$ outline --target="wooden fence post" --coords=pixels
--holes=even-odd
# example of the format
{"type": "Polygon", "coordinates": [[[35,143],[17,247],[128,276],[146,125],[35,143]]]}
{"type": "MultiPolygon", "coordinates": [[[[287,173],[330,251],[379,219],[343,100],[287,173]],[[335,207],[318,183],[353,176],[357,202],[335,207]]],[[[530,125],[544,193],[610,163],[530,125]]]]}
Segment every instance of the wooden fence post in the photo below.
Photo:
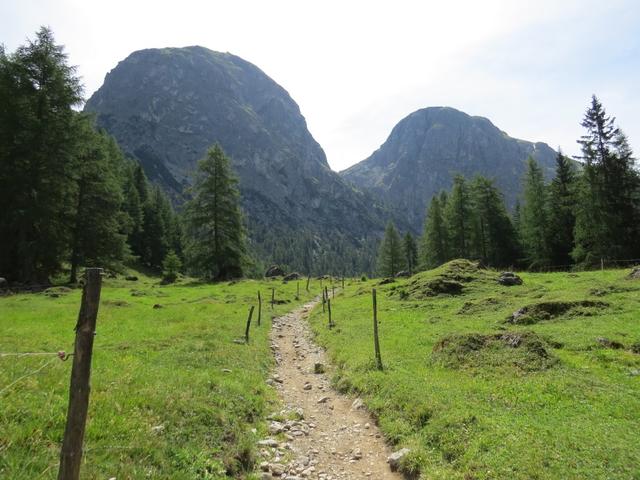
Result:
{"type": "Polygon", "coordinates": [[[261,324],[261,306],[262,304],[260,291],[258,291],[258,316],[257,323],[259,327],[261,324]]]}
{"type": "Polygon", "coordinates": [[[297,287],[296,300],[299,300],[299,296],[300,290],[299,281],[297,281],[297,287]]]}
{"type": "Polygon", "coordinates": [[[322,302],[323,314],[325,311],[325,305],[326,301],[324,289],[322,291],[322,302]]]}
{"type": "Polygon", "coordinates": [[[254,306],[251,306],[248,317],[246,326],[245,335],[245,343],[249,343],[249,339],[250,327],[252,316],[254,310],[254,306]]]}
{"type": "Polygon", "coordinates": [[[344,276],[343,274],[341,281],[342,285],[342,289],[344,290],[344,276]]]}
{"type": "Polygon", "coordinates": [[[306,287],[306,291],[309,292],[309,286],[310,280],[310,276],[307,277],[306,287]]]}
{"type": "Polygon", "coordinates": [[[85,284],[83,290],[81,305],[75,330],[76,334],[75,341],[69,395],[69,401],[66,424],[60,458],[58,480],[79,480],[82,451],[90,392],[90,378],[92,354],[101,289],[101,280],[102,268],[88,268],[85,272],[85,284]]]}
{"type": "Polygon", "coordinates": [[[377,309],[376,288],[372,289],[373,313],[374,341],[375,356],[376,368],[379,370],[383,370],[383,367],[381,357],[379,341],[378,328],[377,313],[377,309]]]}
{"type": "Polygon", "coordinates": [[[335,299],[335,287],[332,283],[332,298],[335,299]]]}
{"type": "Polygon", "coordinates": [[[272,288],[271,303],[271,308],[273,311],[275,300],[275,288],[272,288]]]}
{"type": "Polygon", "coordinates": [[[327,301],[328,314],[329,326],[330,330],[333,326],[331,308],[331,301],[329,298],[327,301]]]}

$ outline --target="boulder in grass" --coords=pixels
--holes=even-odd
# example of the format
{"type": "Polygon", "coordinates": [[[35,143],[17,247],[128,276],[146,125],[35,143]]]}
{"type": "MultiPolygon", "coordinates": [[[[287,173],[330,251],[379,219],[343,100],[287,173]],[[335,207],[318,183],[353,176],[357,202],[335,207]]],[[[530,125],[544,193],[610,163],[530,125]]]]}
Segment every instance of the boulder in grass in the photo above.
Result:
{"type": "Polygon", "coordinates": [[[283,276],[286,274],[285,273],[281,267],[277,265],[271,265],[273,266],[269,267],[265,273],[265,277],[269,278],[272,277],[283,276]]]}
{"type": "Polygon", "coordinates": [[[410,277],[410,273],[408,271],[402,270],[395,274],[395,277],[398,278],[405,278],[410,277]]]}
{"type": "Polygon", "coordinates": [[[401,462],[410,452],[409,448],[404,448],[395,452],[394,452],[388,457],[387,461],[392,471],[396,471],[399,469],[401,462]]]}
{"type": "Polygon", "coordinates": [[[5,278],[1,277],[0,278],[0,289],[8,288],[8,282],[5,278]]]}
{"type": "Polygon", "coordinates": [[[523,283],[522,279],[517,275],[513,272],[502,272],[497,280],[499,284],[506,286],[522,285],[523,283]]]}
{"type": "Polygon", "coordinates": [[[301,278],[301,277],[300,273],[296,272],[293,272],[288,274],[282,279],[285,281],[297,280],[301,278]]]}
{"type": "Polygon", "coordinates": [[[640,266],[637,266],[633,268],[631,272],[628,276],[628,278],[633,279],[640,279],[640,266]]]}
{"type": "Polygon", "coordinates": [[[129,275],[125,277],[126,282],[127,281],[138,281],[138,277],[134,275],[129,275]]]}

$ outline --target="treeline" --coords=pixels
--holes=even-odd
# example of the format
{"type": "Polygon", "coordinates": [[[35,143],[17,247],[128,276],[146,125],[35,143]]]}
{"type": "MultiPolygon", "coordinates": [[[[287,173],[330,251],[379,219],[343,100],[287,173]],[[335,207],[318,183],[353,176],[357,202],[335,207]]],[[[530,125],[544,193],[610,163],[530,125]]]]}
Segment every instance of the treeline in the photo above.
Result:
{"type": "MultiPolygon", "coordinates": [[[[615,119],[608,116],[600,101],[594,96],[581,124],[587,132],[578,140],[582,153],[577,163],[558,152],[554,179],[546,184],[541,168],[532,157],[528,159],[521,200],[512,215],[508,214],[503,197],[491,180],[479,175],[470,181],[461,176],[455,176],[451,191],[443,192],[432,198],[426,215],[423,234],[419,241],[418,269],[432,268],[454,258],[475,259],[488,266],[499,267],[517,266],[534,270],[552,267],[569,268],[573,266],[587,268],[606,261],[640,258],[640,177],[635,168],[635,160],[626,136],[615,124],[615,119]]],[[[391,223],[379,249],[378,270],[381,275],[391,276],[409,267],[412,248],[402,241],[391,223]]]]}

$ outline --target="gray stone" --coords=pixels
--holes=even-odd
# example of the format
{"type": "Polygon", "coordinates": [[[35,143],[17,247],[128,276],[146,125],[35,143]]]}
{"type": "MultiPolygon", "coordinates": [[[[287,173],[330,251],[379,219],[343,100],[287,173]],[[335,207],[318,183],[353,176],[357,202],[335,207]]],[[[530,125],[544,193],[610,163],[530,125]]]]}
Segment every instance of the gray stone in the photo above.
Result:
{"type": "Polygon", "coordinates": [[[499,284],[506,286],[522,285],[523,283],[522,279],[519,276],[512,272],[502,272],[497,280],[499,284]]]}
{"type": "Polygon", "coordinates": [[[407,448],[402,449],[392,453],[387,459],[387,463],[388,463],[392,471],[397,471],[403,458],[411,451],[407,448]]]}
{"type": "Polygon", "coordinates": [[[281,267],[277,265],[273,265],[269,267],[265,273],[265,277],[270,278],[268,277],[284,276],[285,274],[284,270],[281,267]]]}

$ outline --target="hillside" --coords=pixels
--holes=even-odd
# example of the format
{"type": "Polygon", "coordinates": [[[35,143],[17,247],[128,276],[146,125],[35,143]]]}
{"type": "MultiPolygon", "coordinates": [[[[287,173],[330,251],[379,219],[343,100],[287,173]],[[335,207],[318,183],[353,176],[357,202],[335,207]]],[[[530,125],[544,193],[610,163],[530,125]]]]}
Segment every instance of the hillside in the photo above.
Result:
{"type": "Polygon", "coordinates": [[[513,207],[519,194],[527,157],[531,155],[539,162],[548,178],[553,174],[556,152],[544,143],[534,143],[510,137],[485,118],[470,116],[453,108],[441,107],[431,107],[419,110],[406,117],[395,126],[385,143],[368,158],[341,172],[342,176],[364,190],[371,192],[401,211],[406,212],[410,224],[417,230],[421,228],[427,204],[434,194],[450,189],[453,176],[458,173],[470,178],[477,174],[492,178],[503,193],[508,206],[513,207]]]}
{"type": "Polygon", "coordinates": [[[106,76],[104,84],[87,102],[85,110],[96,114],[98,125],[113,135],[126,153],[140,162],[148,176],[169,192],[177,204],[181,203],[197,161],[204,156],[207,148],[217,141],[231,159],[233,167],[239,177],[243,202],[252,240],[271,259],[277,250],[290,250],[291,246],[278,243],[285,237],[305,239],[292,267],[302,269],[317,259],[322,252],[334,249],[336,242],[345,244],[340,248],[361,247],[366,236],[377,237],[384,225],[385,212],[371,197],[357,191],[330,169],[322,149],[309,132],[298,106],[285,90],[254,65],[232,54],[215,52],[202,47],[151,49],[134,52],[121,62],[106,76]],[[302,259],[303,252],[308,252],[308,258],[302,259]],[[334,236],[333,243],[324,239],[334,236]]]}

